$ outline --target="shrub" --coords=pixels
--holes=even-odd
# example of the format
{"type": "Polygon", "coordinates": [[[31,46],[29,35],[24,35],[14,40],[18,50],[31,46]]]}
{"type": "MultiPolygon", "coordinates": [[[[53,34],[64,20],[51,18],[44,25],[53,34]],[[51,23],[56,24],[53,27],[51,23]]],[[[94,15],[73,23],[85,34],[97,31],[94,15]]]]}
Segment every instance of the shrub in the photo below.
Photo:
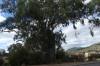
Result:
{"type": "Polygon", "coordinates": [[[70,62],[70,59],[68,55],[64,55],[62,59],[62,62],[70,62]]]}
{"type": "Polygon", "coordinates": [[[71,59],[72,62],[77,62],[78,60],[78,56],[72,56],[71,59]]]}
{"type": "Polygon", "coordinates": [[[92,61],[93,59],[93,57],[91,56],[87,58],[89,59],[87,60],[92,61]]]}
{"type": "Polygon", "coordinates": [[[3,59],[0,59],[0,66],[2,66],[4,62],[3,59]]]}
{"type": "Polygon", "coordinates": [[[34,52],[29,54],[28,61],[29,59],[29,64],[33,65],[36,64],[42,64],[44,61],[43,62],[44,58],[43,53],[40,51],[34,51],[34,52]]]}
{"type": "Polygon", "coordinates": [[[9,60],[10,65],[13,66],[19,66],[23,64],[23,63],[28,64],[28,51],[23,48],[20,48],[20,50],[14,51],[10,53],[8,58],[9,60]]]}
{"type": "Polygon", "coordinates": [[[56,63],[61,64],[62,60],[61,62],[61,59],[58,59],[56,62],[56,63]]]}
{"type": "Polygon", "coordinates": [[[93,56],[88,57],[89,62],[90,61],[93,61],[97,59],[97,56],[95,55],[93,56]]]}
{"type": "Polygon", "coordinates": [[[32,53],[30,53],[24,49],[20,49],[22,50],[19,50],[15,52],[10,53],[9,58],[9,62],[11,66],[19,66],[23,64],[28,65],[41,64],[43,63],[43,56],[42,52],[38,51],[36,51],[32,53]]]}
{"type": "Polygon", "coordinates": [[[59,59],[63,62],[65,62],[67,58],[66,59],[67,56],[64,50],[62,48],[61,50],[57,51],[56,56],[57,62],[59,59]]]}
{"type": "Polygon", "coordinates": [[[4,62],[4,66],[10,65],[9,64],[9,60],[5,60],[4,62]]]}

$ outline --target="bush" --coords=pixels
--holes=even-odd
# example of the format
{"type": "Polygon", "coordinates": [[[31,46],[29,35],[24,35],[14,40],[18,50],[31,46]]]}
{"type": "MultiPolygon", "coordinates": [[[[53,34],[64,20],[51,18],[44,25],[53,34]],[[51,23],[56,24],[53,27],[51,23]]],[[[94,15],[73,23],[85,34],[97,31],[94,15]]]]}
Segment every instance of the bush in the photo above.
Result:
{"type": "Polygon", "coordinates": [[[78,60],[78,56],[73,56],[70,58],[72,62],[77,62],[78,60]]]}
{"type": "Polygon", "coordinates": [[[61,62],[61,59],[58,59],[56,62],[56,63],[61,64],[62,60],[61,62]]]}
{"type": "Polygon", "coordinates": [[[87,58],[89,59],[87,60],[92,61],[93,59],[93,57],[91,56],[87,58]]]}
{"type": "Polygon", "coordinates": [[[9,56],[9,62],[11,66],[19,66],[23,64],[28,65],[41,64],[43,63],[43,58],[44,60],[43,55],[44,54],[40,51],[35,51],[31,53],[24,48],[21,48],[21,49],[10,53],[9,56]]]}
{"type": "Polygon", "coordinates": [[[93,55],[95,56],[92,56],[88,57],[89,62],[90,61],[93,61],[97,59],[97,56],[93,55]]]}
{"type": "Polygon", "coordinates": [[[9,60],[5,60],[4,62],[4,66],[8,66],[9,64],[9,60]]]}
{"type": "Polygon", "coordinates": [[[44,57],[42,52],[40,51],[35,51],[32,53],[30,53],[28,58],[30,66],[31,65],[38,64],[42,64],[44,61],[44,57]]]}
{"type": "Polygon", "coordinates": [[[23,64],[23,63],[28,64],[28,51],[26,49],[22,48],[19,49],[21,50],[14,51],[10,53],[8,58],[9,60],[10,65],[13,66],[19,66],[23,64]]]}
{"type": "Polygon", "coordinates": [[[0,66],[2,66],[4,62],[3,59],[0,59],[0,66]]]}
{"type": "Polygon", "coordinates": [[[64,50],[63,49],[59,50],[56,54],[56,58],[58,62],[59,58],[62,62],[66,62],[67,60],[66,56],[67,58],[67,56],[64,50]]]}
{"type": "Polygon", "coordinates": [[[70,62],[70,59],[68,55],[64,55],[62,59],[62,62],[70,62]]]}

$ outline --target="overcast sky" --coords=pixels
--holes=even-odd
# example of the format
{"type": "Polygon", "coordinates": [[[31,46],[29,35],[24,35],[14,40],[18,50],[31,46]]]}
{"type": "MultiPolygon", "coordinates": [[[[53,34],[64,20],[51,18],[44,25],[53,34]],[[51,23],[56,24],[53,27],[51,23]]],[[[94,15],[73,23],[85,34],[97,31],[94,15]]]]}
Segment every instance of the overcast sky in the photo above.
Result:
{"type": "MultiPolygon", "coordinates": [[[[83,20],[85,21],[85,26],[83,26],[78,22],[76,26],[77,26],[77,30],[76,30],[79,34],[76,39],[75,34],[75,30],[74,30],[72,25],[71,24],[67,27],[66,28],[62,28],[62,32],[67,35],[67,36],[66,40],[67,44],[62,44],[63,48],[66,50],[73,47],[86,47],[98,42],[100,42],[100,28],[96,28],[92,31],[94,31],[94,37],[91,36],[89,31],[89,27],[88,20],[87,19],[83,20]]],[[[7,50],[8,46],[14,43],[15,43],[17,42],[13,41],[13,38],[15,33],[13,32],[9,33],[0,33],[0,48],[5,49],[7,50]]],[[[6,14],[0,13],[0,22],[6,19],[7,16],[8,18],[9,14],[6,14]]],[[[85,0],[85,4],[90,1],[91,0],[87,0],[86,2],[85,0]]],[[[0,2],[1,4],[1,0],[0,2]]]]}

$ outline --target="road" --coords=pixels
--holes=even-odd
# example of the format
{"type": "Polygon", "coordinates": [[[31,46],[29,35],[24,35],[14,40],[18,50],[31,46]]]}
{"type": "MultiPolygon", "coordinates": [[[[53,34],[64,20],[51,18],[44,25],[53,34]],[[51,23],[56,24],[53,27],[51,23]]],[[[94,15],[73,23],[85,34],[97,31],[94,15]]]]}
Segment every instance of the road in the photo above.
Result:
{"type": "Polygon", "coordinates": [[[76,66],[100,66],[100,63],[98,62],[96,63],[92,63],[88,64],[78,65],[76,66]]]}

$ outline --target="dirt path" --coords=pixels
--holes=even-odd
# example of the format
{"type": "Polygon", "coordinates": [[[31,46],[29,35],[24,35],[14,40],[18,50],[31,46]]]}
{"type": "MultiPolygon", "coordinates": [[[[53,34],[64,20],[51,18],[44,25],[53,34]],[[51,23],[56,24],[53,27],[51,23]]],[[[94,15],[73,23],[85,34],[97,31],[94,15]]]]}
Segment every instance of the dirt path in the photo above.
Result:
{"type": "Polygon", "coordinates": [[[100,62],[100,61],[92,61],[90,62],[72,62],[68,63],[56,64],[48,64],[36,65],[26,65],[29,66],[72,66],[84,64],[95,63],[100,62]]]}

